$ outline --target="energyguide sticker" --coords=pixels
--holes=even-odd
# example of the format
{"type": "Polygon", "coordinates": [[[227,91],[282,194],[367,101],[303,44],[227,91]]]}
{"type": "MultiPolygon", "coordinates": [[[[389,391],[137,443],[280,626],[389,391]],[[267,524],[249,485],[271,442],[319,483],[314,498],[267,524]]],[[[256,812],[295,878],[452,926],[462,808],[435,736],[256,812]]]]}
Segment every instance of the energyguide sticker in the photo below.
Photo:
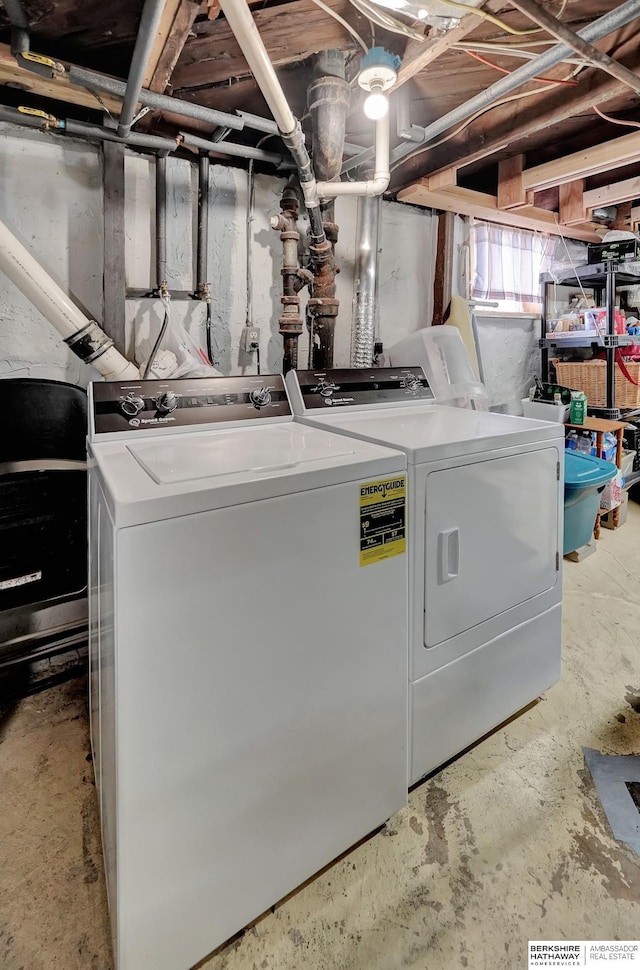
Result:
{"type": "Polygon", "coordinates": [[[406,475],[402,474],[388,479],[365,483],[360,486],[360,566],[366,566],[406,552],[406,475]]]}

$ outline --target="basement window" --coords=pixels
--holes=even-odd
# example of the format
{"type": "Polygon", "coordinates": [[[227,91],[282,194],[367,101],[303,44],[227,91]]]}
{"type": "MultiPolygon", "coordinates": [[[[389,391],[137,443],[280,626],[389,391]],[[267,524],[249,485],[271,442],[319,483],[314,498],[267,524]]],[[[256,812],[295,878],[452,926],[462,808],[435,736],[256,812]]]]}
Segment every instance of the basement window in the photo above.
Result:
{"type": "Polygon", "coordinates": [[[508,312],[541,313],[541,302],[539,277],[548,260],[549,237],[541,234],[478,221],[473,224],[471,235],[474,271],[470,299],[497,303],[497,312],[508,312]]]}

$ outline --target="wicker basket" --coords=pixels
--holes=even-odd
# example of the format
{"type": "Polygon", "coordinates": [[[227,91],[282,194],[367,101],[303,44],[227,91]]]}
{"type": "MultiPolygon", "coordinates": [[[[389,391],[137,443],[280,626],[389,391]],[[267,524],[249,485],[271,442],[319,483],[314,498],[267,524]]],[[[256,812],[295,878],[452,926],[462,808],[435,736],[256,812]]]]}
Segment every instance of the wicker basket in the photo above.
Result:
{"type": "MultiPolygon", "coordinates": [[[[570,388],[583,391],[587,398],[588,406],[599,407],[606,407],[606,361],[598,360],[579,362],[562,362],[554,359],[553,363],[556,370],[558,383],[570,388]]],[[[640,406],[640,387],[628,381],[616,362],[615,367],[615,390],[614,407],[633,408],[640,406]]],[[[624,362],[629,373],[636,381],[640,381],[640,362],[628,360],[624,362]]]]}

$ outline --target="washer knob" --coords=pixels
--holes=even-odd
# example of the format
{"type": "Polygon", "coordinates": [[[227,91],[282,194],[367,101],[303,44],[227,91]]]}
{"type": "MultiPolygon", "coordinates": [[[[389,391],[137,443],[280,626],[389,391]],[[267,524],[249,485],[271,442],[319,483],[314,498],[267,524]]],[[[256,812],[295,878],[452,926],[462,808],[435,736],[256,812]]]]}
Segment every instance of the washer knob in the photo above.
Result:
{"type": "Polygon", "coordinates": [[[264,386],[260,388],[250,391],[249,396],[250,401],[255,408],[259,409],[267,405],[271,402],[271,395],[269,389],[264,386]]]}
{"type": "Polygon", "coordinates": [[[136,417],[144,408],[144,399],[137,395],[130,394],[125,397],[120,406],[123,413],[128,417],[136,417]]]}
{"type": "Polygon", "coordinates": [[[326,397],[330,397],[338,388],[337,384],[333,383],[322,383],[320,388],[320,392],[321,396],[326,397]]]}
{"type": "Polygon", "coordinates": [[[417,377],[413,376],[408,376],[402,379],[402,386],[410,390],[414,391],[418,389],[421,385],[421,381],[417,377]]]}
{"type": "Polygon", "coordinates": [[[157,410],[164,415],[172,412],[178,407],[178,400],[175,393],[170,390],[159,395],[156,401],[157,410]]]}

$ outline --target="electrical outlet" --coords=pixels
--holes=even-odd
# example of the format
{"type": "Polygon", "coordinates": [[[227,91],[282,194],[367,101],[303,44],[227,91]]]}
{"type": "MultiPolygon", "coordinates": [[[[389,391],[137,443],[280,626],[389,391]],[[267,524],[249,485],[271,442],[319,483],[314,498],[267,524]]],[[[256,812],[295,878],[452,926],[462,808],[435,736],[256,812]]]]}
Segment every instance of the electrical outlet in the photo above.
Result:
{"type": "Polygon", "coordinates": [[[260,329],[256,327],[245,327],[242,332],[240,344],[241,350],[247,353],[252,353],[259,349],[260,335],[260,329]]]}

